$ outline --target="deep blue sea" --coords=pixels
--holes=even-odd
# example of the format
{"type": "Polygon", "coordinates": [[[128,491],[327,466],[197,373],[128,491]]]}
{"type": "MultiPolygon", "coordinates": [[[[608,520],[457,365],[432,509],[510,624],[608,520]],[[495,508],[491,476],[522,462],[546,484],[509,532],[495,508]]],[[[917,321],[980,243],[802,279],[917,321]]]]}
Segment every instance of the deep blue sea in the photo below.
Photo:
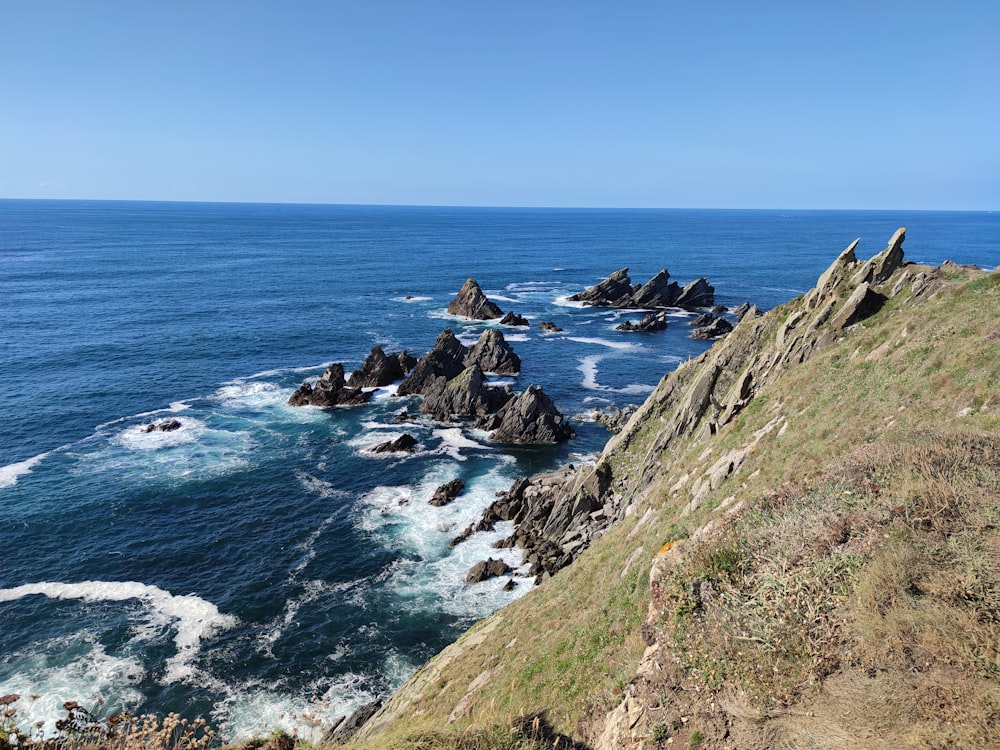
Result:
{"type": "Polygon", "coordinates": [[[530,578],[507,594],[500,579],[466,586],[464,572],[489,554],[519,565],[519,552],[490,549],[510,528],[480,534],[451,551],[447,543],[517,478],[564,463],[590,461],[609,437],[589,414],[594,407],[640,402],[666,372],[708,345],[688,339],[690,313],[676,311],[666,332],[632,335],[613,330],[628,314],[567,304],[565,297],[628,265],[634,282],[644,282],[665,266],[681,284],[707,275],[723,305],[750,301],[766,309],[807,290],[841,250],[859,235],[864,258],[882,250],[896,227],[907,226],[906,257],[936,264],[946,259],[993,268],[1000,263],[1000,213],[494,209],[5,200],[0,205],[0,694],[20,692],[23,718],[53,722],[67,699],[103,709],[204,714],[233,738],[286,725],[306,734],[309,720],[327,721],[392,690],[472,623],[530,589],[530,578]],[[393,414],[417,404],[382,388],[366,407],[330,411],[285,406],[291,391],[335,360],[355,369],[375,344],[421,356],[448,325],[470,345],[487,325],[453,318],[444,310],[467,277],[474,277],[494,302],[532,320],[531,329],[503,329],[524,364],[520,376],[505,378],[518,390],[539,383],[574,424],[578,438],[558,447],[506,448],[467,426],[421,421],[405,427],[420,440],[413,456],[374,456],[365,449],[403,433],[393,414]],[[435,487],[458,476],[467,490],[446,508],[426,504],[435,487]],[[143,433],[142,425],[171,417],[183,423],[176,432],[143,433]],[[551,320],[565,331],[542,334],[536,324],[551,320]]]}

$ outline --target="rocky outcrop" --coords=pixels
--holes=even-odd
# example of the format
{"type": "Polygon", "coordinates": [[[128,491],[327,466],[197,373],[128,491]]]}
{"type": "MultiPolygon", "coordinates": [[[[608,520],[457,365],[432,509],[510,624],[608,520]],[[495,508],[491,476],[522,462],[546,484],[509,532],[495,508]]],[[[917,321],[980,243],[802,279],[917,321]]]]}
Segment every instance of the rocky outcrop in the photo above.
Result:
{"type": "Polygon", "coordinates": [[[397,395],[419,395],[437,378],[452,379],[466,368],[464,362],[469,350],[459,341],[450,328],[446,328],[437,338],[433,348],[416,363],[408,377],[400,384],[397,391],[397,395]]]}
{"type": "Polygon", "coordinates": [[[490,416],[480,422],[480,428],[491,432],[489,439],[505,443],[556,443],[575,437],[575,432],[548,396],[538,386],[530,386],[521,395],[508,401],[497,413],[490,416]]]}
{"type": "Polygon", "coordinates": [[[522,316],[518,315],[513,312],[509,312],[498,322],[502,325],[521,327],[527,327],[531,325],[528,320],[522,316]]]}
{"type": "Polygon", "coordinates": [[[450,503],[465,489],[465,483],[461,478],[457,478],[438,487],[429,501],[429,504],[436,507],[441,507],[450,503]]]}
{"type": "Polygon", "coordinates": [[[292,406],[300,406],[309,405],[327,408],[342,406],[357,406],[365,403],[371,398],[371,392],[347,386],[343,366],[339,363],[333,363],[320,377],[313,386],[306,382],[296,390],[288,400],[288,404],[292,406]]]}
{"type": "Polygon", "coordinates": [[[690,338],[698,340],[708,340],[718,338],[727,334],[733,330],[733,325],[727,320],[720,316],[706,315],[699,318],[700,323],[691,334],[690,338]]]}
{"type": "Polygon", "coordinates": [[[142,432],[146,433],[157,432],[169,432],[178,430],[182,428],[182,423],[176,419],[170,419],[155,423],[150,423],[143,426],[142,432]]]}
{"type": "Polygon", "coordinates": [[[610,433],[617,433],[621,431],[638,408],[637,404],[630,404],[620,408],[596,409],[593,413],[594,419],[605,427],[610,433]]]}
{"type": "Polygon", "coordinates": [[[473,566],[466,575],[465,582],[469,584],[481,582],[493,578],[509,574],[513,570],[504,561],[492,558],[489,558],[485,561],[480,561],[473,566]]]}
{"type": "Polygon", "coordinates": [[[497,374],[514,375],[519,374],[521,367],[521,360],[506,341],[502,332],[495,328],[489,328],[483,332],[475,345],[469,349],[464,359],[465,366],[478,365],[483,371],[497,374]]]}
{"type": "Polygon", "coordinates": [[[460,316],[476,320],[488,320],[503,317],[503,312],[499,306],[489,300],[474,279],[469,278],[463,285],[456,298],[449,305],[447,309],[449,314],[460,316]]]}
{"type": "Polygon", "coordinates": [[[449,421],[454,418],[484,417],[497,411],[513,397],[513,393],[509,387],[488,387],[485,375],[477,364],[474,364],[450,380],[443,377],[435,378],[424,390],[424,397],[420,407],[421,412],[439,421],[449,421]]]}
{"type": "Polygon", "coordinates": [[[377,699],[356,709],[350,716],[341,718],[323,737],[324,744],[340,745],[344,744],[354,736],[372,717],[383,705],[382,699],[377,699]]]}
{"type": "Polygon", "coordinates": [[[654,332],[666,329],[667,325],[666,313],[663,311],[654,311],[643,316],[638,323],[634,324],[628,320],[623,323],[616,326],[616,330],[630,332],[654,332]]]}
{"type": "Polygon", "coordinates": [[[539,323],[539,327],[542,331],[551,332],[563,332],[563,329],[551,321],[545,321],[539,323]]]}
{"type": "Polygon", "coordinates": [[[353,388],[372,387],[382,387],[401,379],[416,365],[417,360],[410,356],[406,351],[396,352],[386,355],[380,345],[376,345],[371,351],[359,368],[351,373],[346,385],[353,388]]]}
{"type": "Polygon", "coordinates": [[[378,444],[370,451],[377,454],[386,453],[401,452],[412,453],[414,448],[418,444],[416,438],[408,433],[404,433],[403,435],[393,440],[378,444]]]}
{"type": "Polygon", "coordinates": [[[699,278],[682,288],[675,282],[671,282],[668,271],[663,269],[644,285],[632,284],[627,267],[615,272],[599,283],[577,294],[570,296],[568,300],[582,302],[589,305],[630,309],[676,307],[690,309],[713,306],[714,302],[714,289],[705,278],[699,278]]]}

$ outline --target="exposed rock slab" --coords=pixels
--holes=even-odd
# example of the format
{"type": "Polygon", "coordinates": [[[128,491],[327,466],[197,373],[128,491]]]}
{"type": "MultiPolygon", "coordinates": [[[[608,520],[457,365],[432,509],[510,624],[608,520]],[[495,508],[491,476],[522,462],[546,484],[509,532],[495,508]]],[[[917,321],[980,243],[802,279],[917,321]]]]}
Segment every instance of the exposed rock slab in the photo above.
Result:
{"type": "Polygon", "coordinates": [[[398,395],[412,395],[421,394],[437,378],[452,379],[465,369],[464,361],[469,350],[459,341],[450,328],[446,328],[438,336],[432,349],[418,361],[409,375],[400,385],[397,391],[398,395]]]}
{"type": "Polygon", "coordinates": [[[703,307],[711,307],[714,303],[714,289],[705,278],[699,278],[682,288],[675,282],[671,282],[667,269],[663,269],[644,285],[632,284],[627,267],[615,272],[597,284],[568,298],[572,301],[576,301],[591,305],[629,309],[676,307],[691,309],[703,307]]]}
{"type": "Polygon", "coordinates": [[[438,486],[428,504],[437,507],[441,507],[450,503],[465,489],[465,483],[460,477],[438,486]]]}
{"type": "Polygon", "coordinates": [[[382,387],[401,379],[416,365],[417,360],[409,355],[406,351],[396,352],[386,355],[381,346],[376,344],[359,368],[353,372],[348,380],[347,385],[354,388],[371,387],[382,387]]]}
{"type": "Polygon", "coordinates": [[[427,385],[420,408],[421,412],[441,421],[448,421],[454,418],[484,417],[497,411],[514,396],[509,387],[489,387],[484,373],[476,363],[450,380],[443,377],[436,378],[427,385]]]}
{"type": "Polygon", "coordinates": [[[511,311],[506,314],[499,322],[502,325],[521,327],[526,327],[530,326],[530,322],[525,318],[511,311]]]}
{"type": "Polygon", "coordinates": [[[408,433],[404,433],[403,435],[393,440],[384,442],[372,448],[372,453],[380,453],[401,452],[412,453],[414,448],[418,444],[416,438],[408,433]]]}
{"type": "Polygon", "coordinates": [[[623,323],[616,326],[616,330],[630,332],[643,332],[643,333],[660,331],[666,329],[667,325],[667,319],[665,311],[655,311],[647,314],[641,318],[639,322],[635,324],[628,320],[623,323]]]}
{"type": "Polygon", "coordinates": [[[469,571],[465,579],[465,583],[478,583],[496,577],[506,575],[512,571],[509,565],[503,561],[497,559],[489,558],[485,561],[481,561],[475,564],[469,571]]]}

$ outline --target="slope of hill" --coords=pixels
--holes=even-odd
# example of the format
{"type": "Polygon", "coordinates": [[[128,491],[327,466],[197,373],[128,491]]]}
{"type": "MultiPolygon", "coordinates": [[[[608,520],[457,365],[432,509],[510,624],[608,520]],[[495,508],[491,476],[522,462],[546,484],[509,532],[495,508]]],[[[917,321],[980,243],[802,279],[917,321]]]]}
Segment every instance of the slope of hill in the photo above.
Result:
{"type": "Polygon", "coordinates": [[[557,518],[573,518],[573,534],[541,540],[552,547],[570,539],[575,560],[527,595],[480,623],[427,664],[348,741],[352,747],[471,748],[691,748],[990,747],[1000,727],[1000,274],[946,264],[936,269],[904,262],[902,229],[874,259],[858,261],[855,241],[820,278],[815,289],[763,315],[750,314],[712,349],[667,376],[592,466],[533,508],[539,535],[557,518]]]}

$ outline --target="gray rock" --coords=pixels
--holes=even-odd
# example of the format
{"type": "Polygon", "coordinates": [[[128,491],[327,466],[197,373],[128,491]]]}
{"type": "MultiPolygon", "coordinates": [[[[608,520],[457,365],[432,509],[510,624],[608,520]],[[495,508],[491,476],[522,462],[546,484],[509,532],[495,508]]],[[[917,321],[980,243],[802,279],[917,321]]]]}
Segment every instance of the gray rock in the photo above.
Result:
{"type": "Polygon", "coordinates": [[[324,743],[333,744],[344,744],[362,728],[383,705],[381,698],[357,708],[349,717],[340,721],[328,732],[323,736],[324,743]]]}
{"type": "Polygon", "coordinates": [[[372,450],[373,453],[404,452],[412,453],[414,448],[417,444],[417,439],[408,433],[404,433],[402,436],[391,441],[387,441],[376,446],[372,450]]]}
{"type": "Polygon", "coordinates": [[[490,439],[500,442],[525,444],[544,443],[556,443],[575,437],[575,433],[551,400],[540,387],[530,386],[522,394],[506,403],[497,413],[482,421],[480,425],[483,429],[491,430],[490,439]]]}
{"type": "Polygon", "coordinates": [[[633,290],[627,267],[615,272],[597,284],[577,294],[570,296],[568,300],[583,302],[597,306],[623,307],[628,306],[632,296],[633,290]]]}
{"type": "Polygon", "coordinates": [[[631,296],[629,307],[645,308],[666,307],[675,306],[681,290],[677,283],[668,281],[670,277],[667,269],[663,269],[631,296]]]}
{"type": "Polygon", "coordinates": [[[666,329],[667,325],[667,320],[666,313],[662,310],[649,313],[642,317],[638,323],[634,324],[630,321],[626,321],[620,325],[616,326],[616,330],[630,332],[654,332],[666,329]]]}
{"type": "Polygon", "coordinates": [[[421,394],[436,378],[443,377],[450,380],[465,369],[464,360],[468,352],[467,348],[459,341],[450,328],[446,328],[439,335],[433,348],[416,363],[409,375],[400,385],[397,391],[399,396],[421,394]]]}
{"type": "Polygon", "coordinates": [[[182,423],[176,419],[170,419],[155,423],[150,423],[144,426],[142,431],[146,433],[156,432],[169,432],[178,430],[182,428],[182,423]]]}
{"type": "Polygon", "coordinates": [[[465,581],[467,583],[478,583],[496,577],[505,575],[513,571],[503,560],[489,558],[485,561],[481,561],[475,564],[468,572],[465,581]]]}
{"type": "Polygon", "coordinates": [[[499,409],[514,396],[510,388],[494,388],[487,385],[485,376],[478,365],[474,364],[450,380],[443,377],[436,378],[425,387],[420,408],[421,412],[437,420],[448,421],[454,418],[483,417],[499,409]]]}
{"type": "Polygon", "coordinates": [[[353,372],[347,382],[348,386],[356,388],[367,387],[380,387],[388,385],[403,378],[410,369],[415,366],[416,360],[409,356],[405,351],[386,355],[380,345],[376,345],[371,351],[359,368],[353,372]]]}
{"type": "Polygon", "coordinates": [[[365,403],[371,398],[371,393],[357,388],[351,388],[346,385],[343,366],[339,363],[333,363],[320,377],[313,386],[306,382],[296,390],[289,399],[288,404],[292,406],[310,405],[328,408],[339,406],[357,406],[365,403]]]}
{"type": "Polygon", "coordinates": [[[710,316],[711,320],[697,328],[691,334],[689,338],[703,340],[708,340],[718,338],[729,333],[733,330],[732,324],[724,318],[720,317],[710,316]]]}
{"type": "Polygon", "coordinates": [[[563,329],[550,320],[545,322],[539,322],[539,328],[544,331],[551,332],[563,332],[563,329]]]}
{"type": "Polygon", "coordinates": [[[457,478],[438,487],[429,501],[429,504],[436,507],[441,507],[450,503],[465,489],[465,483],[461,478],[457,478]]]}
{"type": "Polygon", "coordinates": [[[512,312],[508,312],[499,322],[502,325],[521,327],[526,327],[530,326],[529,321],[525,318],[512,312]]]}
{"type": "Polygon", "coordinates": [[[702,307],[711,307],[714,303],[714,287],[709,284],[707,279],[703,277],[691,282],[682,289],[674,304],[678,307],[688,309],[702,307]]]}
{"type": "Polygon", "coordinates": [[[488,299],[474,279],[470,278],[464,283],[455,300],[449,304],[447,310],[451,314],[478,320],[485,320],[503,317],[503,311],[494,303],[488,299]]]}
{"type": "Polygon", "coordinates": [[[464,363],[466,367],[476,364],[485,372],[514,375],[520,372],[521,366],[521,360],[506,341],[502,332],[495,328],[489,328],[482,333],[477,343],[469,349],[464,359],[464,363]]]}

